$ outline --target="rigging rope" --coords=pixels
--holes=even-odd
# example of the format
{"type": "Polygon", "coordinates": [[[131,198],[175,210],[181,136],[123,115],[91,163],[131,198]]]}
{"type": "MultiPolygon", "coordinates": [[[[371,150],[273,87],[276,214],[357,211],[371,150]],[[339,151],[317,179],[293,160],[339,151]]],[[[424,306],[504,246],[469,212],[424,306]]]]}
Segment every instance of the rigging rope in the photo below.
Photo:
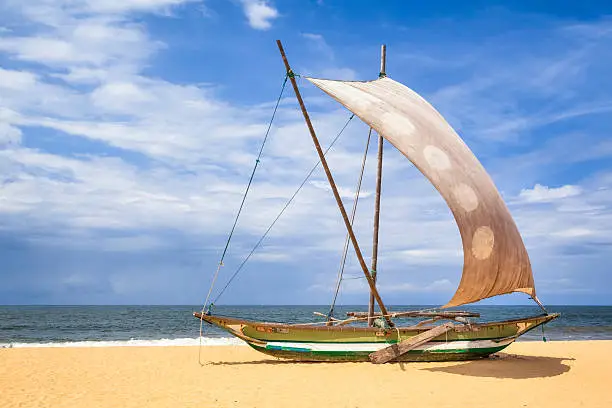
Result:
{"type": "MultiPolygon", "coordinates": [[[[320,164],[320,159],[311,169],[297,189],[283,207],[280,212],[267,229],[263,235],[258,241],[247,256],[242,262],[223,288],[213,301],[212,305],[218,300],[254,253],[283,214],[304,186],[308,180],[320,164]]],[[[323,154],[326,155],[342,134],[350,122],[354,118],[354,114],[352,114],[327,148],[323,154]]]]}
{"type": "Polygon", "coordinates": [[[342,279],[343,281],[348,280],[364,279],[367,277],[363,276],[355,276],[351,277],[343,277],[342,279]]]}
{"type": "MultiPolygon", "coordinates": [[[[343,277],[350,239],[350,235],[347,233],[344,246],[338,273],[338,275],[335,292],[328,314],[328,321],[330,321],[333,316],[335,305],[343,277]]],[[[354,201],[350,218],[350,225],[353,226],[362,182],[365,168],[370,141],[372,132],[372,128],[370,128],[366,144],[362,162],[361,169],[356,188],[354,201]]]]}
{"type": "MultiPolygon", "coordinates": [[[[203,315],[218,276],[221,268],[231,240],[244,205],[258,166],[275,117],[288,79],[288,75],[285,75],[282,85],[280,93],[277,100],[263,140],[250,177],[247,186],[243,195],[242,200],[227,240],[221,257],[214,275],[207,295],[202,308],[201,314],[203,315]]],[[[199,363],[201,364],[201,348],[203,319],[201,316],[200,323],[200,338],[199,363]]],[[[211,304],[209,308],[213,305],[211,304]]]]}
{"type": "Polygon", "coordinates": [[[275,105],[272,116],[270,120],[262,143],[253,169],[243,196],[242,200],[231,229],[218,265],[217,269],[215,273],[203,307],[202,314],[207,304],[213,289],[221,267],[223,266],[223,262],[238,221],[254,178],[255,173],[260,162],[264,147],[267,140],[279,105],[287,82],[288,76],[286,75],[283,81],[280,93],[275,105]]]}

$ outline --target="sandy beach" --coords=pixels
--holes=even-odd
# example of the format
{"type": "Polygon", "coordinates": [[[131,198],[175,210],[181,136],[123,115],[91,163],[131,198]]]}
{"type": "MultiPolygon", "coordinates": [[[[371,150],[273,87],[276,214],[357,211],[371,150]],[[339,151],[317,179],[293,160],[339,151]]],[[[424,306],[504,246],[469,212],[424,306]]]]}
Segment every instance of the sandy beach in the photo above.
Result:
{"type": "Polygon", "coordinates": [[[612,407],[612,395],[609,388],[612,371],[612,341],[578,341],[573,342],[523,342],[514,344],[494,358],[482,361],[450,363],[411,363],[374,366],[368,363],[294,363],[274,359],[258,353],[245,346],[211,346],[202,348],[202,358],[208,362],[202,366],[198,363],[198,347],[137,347],[0,349],[0,407],[326,407],[414,406],[419,407],[612,407]]]}

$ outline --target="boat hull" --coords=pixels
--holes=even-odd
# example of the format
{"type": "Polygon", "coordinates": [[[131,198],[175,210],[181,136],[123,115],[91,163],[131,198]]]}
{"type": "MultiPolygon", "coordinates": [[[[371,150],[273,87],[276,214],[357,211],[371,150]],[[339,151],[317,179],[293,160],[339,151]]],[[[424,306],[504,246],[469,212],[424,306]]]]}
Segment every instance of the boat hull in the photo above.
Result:
{"type": "MultiPolygon", "coordinates": [[[[370,361],[369,354],[429,330],[432,326],[410,327],[401,327],[383,330],[375,328],[346,326],[292,325],[252,321],[219,316],[203,315],[194,312],[195,317],[225,330],[244,341],[254,349],[271,356],[299,361],[370,361]]],[[[449,361],[470,360],[483,358],[502,350],[516,340],[522,334],[558,317],[558,313],[513,320],[467,325],[457,325],[453,330],[432,339],[397,358],[392,361],[449,361]]]]}
{"type": "MultiPolygon", "coordinates": [[[[275,357],[303,361],[369,361],[370,354],[388,346],[393,343],[359,343],[357,347],[350,343],[334,343],[328,344],[314,343],[277,344],[272,342],[263,347],[248,343],[256,350],[275,357]]],[[[409,352],[394,360],[410,362],[425,361],[452,361],[469,360],[483,358],[502,350],[514,341],[514,339],[508,339],[501,342],[489,341],[451,341],[447,343],[431,342],[423,346],[409,352]]]]}

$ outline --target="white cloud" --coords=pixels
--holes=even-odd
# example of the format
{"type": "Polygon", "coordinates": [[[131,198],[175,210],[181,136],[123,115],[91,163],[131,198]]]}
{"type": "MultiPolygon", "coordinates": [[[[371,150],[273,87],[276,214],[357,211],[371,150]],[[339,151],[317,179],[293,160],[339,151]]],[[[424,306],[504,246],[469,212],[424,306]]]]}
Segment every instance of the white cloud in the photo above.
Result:
{"type": "Polygon", "coordinates": [[[526,202],[548,202],[560,200],[569,197],[573,197],[579,195],[581,191],[580,187],[572,185],[567,185],[556,188],[552,188],[538,184],[536,184],[533,189],[522,189],[519,195],[519,198],[526,202]]]}
{"type": "Polygon", "coordinates": [[[550,189],[540,186],[529,191],[526,197],[522,192],[516,200],[510,200],[510,209],[515,218],[532,257],[540,257],[544,255],[557,260],[569,256],[564,252],[577,255],[584,251],[589,252],[594,249],[612,245],[609,232],[612,227],[612,217],[609,212],[612,195],[609,188],[601,188],[610,184],[609,176],[605,173],[586,180],[579,186],[569,185],[554,189],[550,189]]]}
{"type": "MultiPolygon", "coordinates": [[[[202,137],[204,122],[219,135],[232,133],[228,143],[242,146],[248,136],[261,130],[256,121],[238,118],[229,121],[220,112],[232,116],[238,111],[215,99],[207,91],[196,86],[182,86],[140,75],[146,60],[161,44],[149,38],[145,26],[131,22],[128,14],[135,11],[161,11],[184,2],[175,0],[133,0],[118,2],[73,1],[62,3],[47,1],[16,3],[12,11],[21,13],[34,28],[28,35],[7,34],[0,39],[0,50],[12,57],[47,66],[38,73],[1,69],[0,76],[3,98],[0,110],[0,165],[4,182],[0,187],[0,214],[4,231],[19,229],[28,224],[28,231],[39,230],[37,241],[41,239],[41,231],[58,230],[67,236],[79,236],[78,243],[82,246],[104,245],[107,250],[157,248],[161,243],[159,234],[149,238],[129,234],[134,230],[181,229],[196,232],[209,229],[213,235],[217,229],[204,226],[212,224],[221,226],[221,222],[211,217],[199,217],[202,223],[197,225],[187,221],[191,215],[214,209],[219,215],[228,207],[228,216],[234,207],[221,204],[223,200],[233,201],[243,187],[229,183],[227,191],[216,195],[221,201],[193,193],[193,186],[204,184],[212,191],[228,184],[211,174],[203,181],[197,173],[207,165],[190,166],[184,159],[201,160],[200,151],[213,157],[218,154],[206,148],[211,138],[202,137]],[[69,157],[20,146],[22,132],[36,134],[39,127],[55,130],[53,146],[62,147],[67,134],[101,143],[92,153],[106,146],[135,151],[159,159],[173,162],[176,169],[154,162],[146,170],[125,160],[122,151],[69,157]],[[99,237],[96,231],[128,231],[125,237],[99,237]],[[73,87],[56,79],[83,83],[94,87],[73,87]],[[83,231],[90,231],[89,238],[83,237],[83,231]]],[[[54,233],[48,243],[67,242],[54,233]]]]}
{"type": "Polygon", "coordinates": [[[2,88],[14,91],[22,91],[32,87],[36,82],[36,76],[30,72],[7,70],[0,67],[0,88],[2,88]]]}
{"type": "MultiPolygon", "coordinates": [[[[432,282],[414,283],[402,282],[401,279],[393,283],[378,283],[377,288],[381,294],[386,294],[390,296],[397,293],[432,293],[437,292],[446,293],[450,293],[457,287],[447,279],[436,280],[432,282]]],[[[346,278],[342,281],[341,292],[345,294],[361,294],[368,293],[370,290],[366,281],[359,276],[355,278],[346,278]]],[[[319,282],[310,286],[307,290],[312,291],[320,291],[333,293],[335,289],[335,285],[329,278],[326,282],[319,282]]]]}
{"type": "Polygon", "coordinates": [[[463,260],[462,248],[445,248],[443,247],[453,242],[449,240],[448,244],[444,241],[441,241],[429,248],[407,249],[406,250],[392,251],[386,254],[389,257],[404,264],[423,265],[461,265],[463,260]]]}
{"type": "Polygon", "coordinates": [[[272,22],[275,19],[279,17],[279,11],[266,0],[242,0],[242,4],[243,10],[248,20],[250,26],[255,29],[262,30],[267,30],[271,28],[272,22]]]}
{"type": "Polygon", "coordinates": [[[0,51],[6,52],[11,58],[46,65],[52,69],[48,75],[80,83],[97,83],[109,77],[122,77],[133,75],[141,69],[145,60],[163,45],[159,42],[149,39],[144,25],[134,22],[129,15],[135,12],[166,12],[178,5],[190,2],[193,0],[136,0],[118,1],[62,0],[58,1],[46,0],[34,0],[28,2],[10,1],[7,7],[16,21],[20,18],[29,22],[34,29],[29,31],[24,36],[24,30],[14,31],[0,37],[0,51]]]}
{"type": "Polygon", "coordinates": [[[82,6],[85,9],[92,12],[102,12],[123,13],[133,11],[163,11],[168,12],[173,7],[189,2],[198,2],[201,0],[107,0],[103,1],[93,0],[81,0],[82,6]]]}
{"type": "Polygon", "coordinates": [[[308,39],[315,41],[324,41],[324,37],[320,34],[310,33],[303,33],[302,36],[308,39]]]}
{"type": "Polygon", "coordinates": [[[71,16],[69,21],[54,28],[53,34],[44,34],[32,36],[5,36],[0,39],[0,50],[9,53],[16,59],[44,64],[55,68],[64,67],[70,71],[77,70],[83,73],[84,69],[107,68],[111,66],[120,64],[124,69],[130,67],[132,72],[137,64],[153,53],[161,45],[148,40],[142,27],[124,21],[98,17],[82,20],[74,20],[71,16]]]}
{"type": "Polygon", "coordinates": [[[18,9],[30,19],[37,22],[46,22],[57,21],[65,12],[74,15],[101,14],[112,15],[122,15],[134,12],[155,12],[168,13],[175,7],[186,3],[195,2],[199,2],[202,0],[106,0],[102,1],[94,0],[32,0],[27,2],[23,2],[19,0],[7,0],[8,4],[14,9],[18,9]]]}
{"type": "Polygon", "coordinates": [[[272,262],[281,262],[285,263],[290,262],[294,259],[293,251],[288,251],[284,248],[281,247],[272,249],[268,247],[263,249],[256,252],[251,258],[254,261],[260,261],[269,263],[272,262]]]}
{"type": "Polygon", "coordinates": [[[593,235],[594,231],[584,228],[570,228],[568,229],[556,232],[552,235],[555,235],[561,237],[567,237],[571,238],[578,237],[584,237],[588,236],[593,235]]]}

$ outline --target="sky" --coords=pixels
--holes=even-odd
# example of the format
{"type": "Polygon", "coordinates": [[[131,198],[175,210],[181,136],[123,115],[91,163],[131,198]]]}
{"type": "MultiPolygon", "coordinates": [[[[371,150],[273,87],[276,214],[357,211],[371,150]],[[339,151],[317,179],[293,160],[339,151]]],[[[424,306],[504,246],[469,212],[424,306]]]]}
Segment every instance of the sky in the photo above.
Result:
{"type": "MultiPolygon", "coordinates": [[[[285,74],[275,41],[281,39],[296,74],[347,80],[371,80],[378,76],[381,43],[387,44],[387,75],[418,92],[435,106],[461,136],[490,173],[514,217],[530,255],[539,298],[546,304],[612,304],[612,75],[612,5],[608,2],[482,1],[384,2],[309,0],[0,0],[0,304],[201,304],[205,298],[250,175],[285,74]]],[[[411,163],[387,143],[385,150],[380,233],[379,289],[388,304],[443,304],[451,298],[460,280],[463,257],[458,229],[443,199],[411,163]]],[[[318,169],[217,304],[323,304],[330,303],[346,232],[324,174],[318,169]]],[[[212,295],[217,295],[318,159],[291,88],[286,88],[251,188],[212,295]]],[[[355,117],[329,153],[328,160],[346,206],[351,206],[368,130],[355,117]]],[[[302,78],[297,79],[322,144],[327,147],[351,114],[302,78]]],[[[357,238],[370,263],[376,145],[372,142],[355,223],[357,238]]],[[[369,291],[351,250],[339,298],[340,304],[366,304],[369,291]]],[[[523,293],[487,299],[484,304],[522,304],[531,302],[523,293]]]]}

